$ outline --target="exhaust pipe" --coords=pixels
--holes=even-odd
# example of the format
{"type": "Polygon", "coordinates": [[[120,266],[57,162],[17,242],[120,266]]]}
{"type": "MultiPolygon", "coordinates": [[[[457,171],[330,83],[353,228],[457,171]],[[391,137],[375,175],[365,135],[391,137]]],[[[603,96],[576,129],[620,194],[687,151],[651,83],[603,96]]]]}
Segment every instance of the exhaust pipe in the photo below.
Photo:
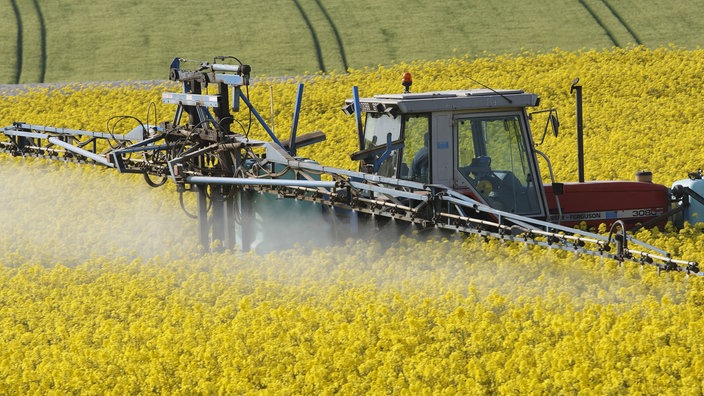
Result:
{"type": "Polygon", "coordinates": [[[581,184],[585,181],[584,172],[584,159],[583,136],[583,120],[582,97],[582,86],[578,85],[580,78],[576,78],[573,82],[570,89],[570,93],[576,92],[576,118],[577,134],[578,176],[578,180],[581,184]]]}

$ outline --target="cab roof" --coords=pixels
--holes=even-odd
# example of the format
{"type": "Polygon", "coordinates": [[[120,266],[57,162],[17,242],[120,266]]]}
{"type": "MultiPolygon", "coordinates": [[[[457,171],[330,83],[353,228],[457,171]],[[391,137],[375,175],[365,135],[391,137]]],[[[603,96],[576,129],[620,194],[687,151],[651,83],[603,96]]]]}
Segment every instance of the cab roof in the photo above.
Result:
{"type": "MultiPolygon", "coordinates": [[[[495,90],[482,88],[484,89],[456,90],[417,93],[385,94],[377,95],[371,98],[360,98],[360,107],[363,112],[384,112],[393,107],[402,113],[419,113],[439,111],[470,110],[505,108],[524,108],[528,106],[536,106],[540,103],[537,94],[526,93],[522,90],[495,90]]],[[[354,100],[348,99],[345,104],[352,104],[354,100]]]]}

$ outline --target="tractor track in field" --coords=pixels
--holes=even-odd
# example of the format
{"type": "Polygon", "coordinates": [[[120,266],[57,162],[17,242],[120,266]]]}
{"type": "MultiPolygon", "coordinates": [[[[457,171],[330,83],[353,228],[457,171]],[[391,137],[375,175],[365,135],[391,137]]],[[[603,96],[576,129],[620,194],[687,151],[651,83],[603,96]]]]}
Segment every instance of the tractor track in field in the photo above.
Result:
{"type": "Polygon", "coordinates": [[[316,54],[318,62],[318,67],[322,72],[326,72],[319,40],[316,33],[315,29],[312,24],[305,11],[298,0],[293,0],[293,1],[302,17],[311,35],[315,49],[316,54]]]}
{"type": "MultiPolygon", "coordinates": [[[[584,0],[579,0],[580,5],[587,11],[595,22],[600,26],[614,46],[618,47],[622,47],[622,46],[615,34],[599,16],[597,12],[584,0]]],[[[610,3],[606,0],[598,0],[599,4],[607,9],[610,15],[610,16],[614,18],[617,22],[635,42],[638,46],[642,44],[637,35],[610,3]]]]}
{"type": "Polygon", "coordinates": [[[45,79],[47,54],[46,49],[46,27],[44,19],[43,14],[39,5],[38,0],[33,0],[33,4],[38,17],[40,33],[40,48],[39,83],[43,83],[45,79]]]}
{"type": "MultiPolygon", "coordinates": [[[[25,46],[25,27],[20,9],[16,0],[10,0],[11,5],[14,13],[17,26],[16,53],[15,72],[13,79],[14,84],[19,84],[26,66],[24,59],[27,54],[25,46]]],[[[32,0],[32,5],[36,14],[39,26],[39,45],[40,49],[38,71],[38,79],[37,83],[44,83],[46,72],[46,27],[43,14],[39,5],[38,0],[32,0]]]]}
{"type": "Polygon", "coordinates": [[[618,42],[611,32],[594,11],[584,0],[579,0],[579,2],[587,11],[596,22],[605,32],[615,47],[620,47],[618,42]]]}
{"type": "Polygon", "coordinates": [[[635,41],[637,45],[641,45],[642,43],[639,38],[633,30],[611,5],[608,1],[604,0],[600,1],[608,8],[611,13],[621,24],[632,37],[635,41]]]}
{"type": "MultiPolygon", "coordinates": [[[[310,33],[315,50],[318,63],[318,69],[324,73],[328,71],[326,68],[321,44],[316,30],[301,3],[299,0],[293,0],[294,3],[305,23],[310,33]]],[[[319,11],[321,12],[330,28],[334,37],[344,71],[347,71],[348,65],[344,48],[341,36],[333,20],[325,8],[320,0],[314,0],[319,11]]]]}
{"type": "Polygon", "coordinates": [[[347,71],[349,67],[347,61],[345,52],[344,47],[341,36],[333,20],[327,11],[322,4],[320,0],[314,0],[324,15],[334,34],[339,51],[340,57],[343,65],[344,71],[347,71]]]}
{"type": "Polygon", "coordinates": [[[11,5],[15,16],[17,28],[16,53],[15,72],[13,79],[14,84],[19,84],[22,68],[23,52],[23,48],[22,44],[23,40],[23,29],[21,16],[17,4],[16,0],[10,0],[11,5]]]}

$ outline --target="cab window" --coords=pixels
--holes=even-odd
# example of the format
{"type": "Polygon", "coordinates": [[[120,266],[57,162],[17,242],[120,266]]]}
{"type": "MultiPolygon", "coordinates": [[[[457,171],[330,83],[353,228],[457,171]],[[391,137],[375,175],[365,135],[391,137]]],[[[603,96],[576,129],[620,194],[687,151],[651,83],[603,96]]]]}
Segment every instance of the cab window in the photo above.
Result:
{"type": "Polygon", "coordinates": [[[383,176],[392,177],[396,177],[397,166],[399,155],[399,149],[393,149],[386,154],[386,148],[387,144],[399,140],[401,136],[401,118],[392,116],[387,114],[373,113],[367,113],[365,125],[364,144],[365,150],[374,150],[376,147],[375,153],[370,157],[370,161],[377,166],[375,173],[383,176]]]}
{"type": "Polygon", "coordinates": [[[485,200],[489,205],[498,209],[524,215],[540,213],[536,176],[531,169],[530,154],[524,137],[523,128],[519,114],[495,114],[497,115],[475,116],[458,119],[456,135],[457,141],[457,167],[460,173],[485,200]]]}
{"type": "Polygon", "coordinates": [[[429,132],[430,116],[426,114],[418,115],[406,115],[393,117],[389,114],[377,113],[367,113],[365,125],[364,144],[365,150],[371,153],[366,160],[369,164],[374,164],[376,174],[388,177],[399,177],[403,179],[421,182],[428,182],[430,173],[429,132]]]}
{"type": "Polygon", "coordinates": [[[430,117],[427,115],[413,115],[405,118],[404,127],[404,144],[402,158],[400,177],[404,179],[425,183],[430,182],[430,152],[429,148],[430,140],[430,117]]]}

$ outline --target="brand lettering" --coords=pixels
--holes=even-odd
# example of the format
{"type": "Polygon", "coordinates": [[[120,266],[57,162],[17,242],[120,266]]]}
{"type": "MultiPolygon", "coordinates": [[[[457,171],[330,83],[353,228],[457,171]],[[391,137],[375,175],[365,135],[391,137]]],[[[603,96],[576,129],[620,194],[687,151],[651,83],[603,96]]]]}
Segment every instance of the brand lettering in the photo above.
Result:
{"type": "Polygon", "coordinates": [[[571,214],[567,217],[571,220],[582,220],[595,219],[599,219],[603,217],[601,212],[593,212],[589,213],[583,213],[571,214]]]}

